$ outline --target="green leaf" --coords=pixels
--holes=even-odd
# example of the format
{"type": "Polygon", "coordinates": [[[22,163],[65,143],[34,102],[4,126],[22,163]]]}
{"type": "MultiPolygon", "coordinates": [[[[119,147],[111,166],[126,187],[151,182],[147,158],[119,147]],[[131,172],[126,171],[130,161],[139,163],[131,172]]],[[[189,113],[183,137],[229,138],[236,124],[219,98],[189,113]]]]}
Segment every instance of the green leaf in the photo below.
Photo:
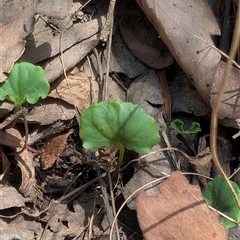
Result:
{"type": "Polygon", "coordinates": [[[154,118],[149,115],[145,110],[131,103],[127,102],[108,101],[92,104],[82,115],[80,118],[80,136],[83,141],[83,147],[87,149],[92,149],[115,145],[116,147],[123,146],[128,149],[143,154],[148,153],[154,145],[160,142],[160,138],[157,124],[154,118]]]}
{"type": "Polygon", "coordinates": [[[44,71],[40,66],[36,66],[30,63],[26,62],[16,63],[8,77],[4,82],[0,84],[0,102],[6,99],[14,103],[15,107],[18,108],[24,103],[27,102],[31,104],[35,104],[41,96],[42,100],[47,96],[50,89],[50,86],[44,71]]]}
{"type": "Polygon", "coordinates": [[[184,129],[183,125],[185,124],[179,119],[177,119],[172,122],[171,123],[171,127],[179,132],[179,133],[184,134],[191,134],[201,132],[200,124],[196,122],[193,122],[191,127],[188,129],[184,129]]]}
{"type": "MultiPolygon", "coordinates": [[[[229,187],[226,182],[221,176],[217,176],[212,180],[207,187],[203,192],[203,197],[208,205],[209,205],[216,209],[235,220],[235,221],[239,223],[240,221],[240,210],[236,201],[229,187]]],[[[231,228],[238,226],[229,220],[221,216],[219,219],[221,223],[223,223],[228,229],[231,228]]],[[[235,182],[231,181],[230,181],[239,198],[240,200],[240,190],[238,186],[235,182]]]]}

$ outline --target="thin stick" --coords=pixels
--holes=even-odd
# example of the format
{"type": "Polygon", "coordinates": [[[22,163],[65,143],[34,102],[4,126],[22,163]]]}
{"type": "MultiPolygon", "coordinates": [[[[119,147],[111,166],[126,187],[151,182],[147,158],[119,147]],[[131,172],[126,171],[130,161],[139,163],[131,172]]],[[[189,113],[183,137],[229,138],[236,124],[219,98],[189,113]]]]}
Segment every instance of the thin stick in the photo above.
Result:
{"type": "MultiPolygon", "coordinates": [[[[113,215],[115,218],[116,214],[115,200],[114,198],[113,189],[111,175],[109,167],[107,167],[107,173],[109,184],[109,188],[112,205],[113,215]]],[[[116,231],[117,239],[120,240],[119,230],[118,226],[118,222],[116,220],[115,227],[116,231]]],[[[113,222],[112,223],[113,225],[113,222]]]]}
{"type": "MultiPolygon", "coordinates": [[[[108,28],[109,35],[108,48],[107,57],[107,61],[106,74],[105,79],[103,83],[103,94],[102,99],[105,101],[108,95],[108,84],[109,78],[110,64],[111,50],[112,42],[112,38],[114,19],[114,11],[116,0],[111,0],[110,3],[108,12],[107,19],[105,26],[105,29],[101,30],[103,31],[101,32],[106,34],[107,31],[106,31],[108,28]]],[[[103,33],[103,40],[106,41],[106,35],[105,37],[103,33]]]]}
{"type": "Polygon", "coordinates": [[[223,95],[224,89],[227,79],[227,77],[231,69],[232,65],[232,58],[233,60],[236,55],[237,49],[239,43],[240,35],[240,0],[238,1],[239,5],[237,13],[234,32],[233,36],[233,40],[231,46],[228,60],[227,61],[224,73],[221,81],[219,85],[219,92],[212,108],[211,122],[210,135],[210,144],[212,155],[213,161],[220,172],[226,181],[226,182],[231,190],[237,203],[239,208],[240,208],[240,202],[237,195],[232,186],[229,180],[221,166],[218,158],[217,147],[217,139],[218,117],[218,112],[220,107],[221,101],[223,95]]]}
{"type": "MultiPolygon", "coordinates": [[[[104,203],[104,207],[107,217],[107,219],[110,227],[111,226],[113,225],[113,211],[109,204],[107,191],[106,189],[106,185],[103,180],[101,174],[100,169],[97,165],[96,167],[96,169],[98,176],[98,178],[99,180],[102,193],[102,198],[104,203]]],[[[114,236],[114,240],[116,239],[116,236],[114,236]]]]}

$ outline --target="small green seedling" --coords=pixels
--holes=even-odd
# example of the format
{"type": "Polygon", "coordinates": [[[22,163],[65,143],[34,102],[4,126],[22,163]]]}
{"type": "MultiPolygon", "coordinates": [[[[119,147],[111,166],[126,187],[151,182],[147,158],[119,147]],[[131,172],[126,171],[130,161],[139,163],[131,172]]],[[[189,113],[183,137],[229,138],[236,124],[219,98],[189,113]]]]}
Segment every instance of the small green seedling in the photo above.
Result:
{"type": "MultiPolygon", "coordinates": [[[[207,187],[203,192],[203,197],[208,205],[218,210],[234,220],[238,223],[240,223],[240,210],[236,201],[230,189],[225,180],[225,179],[220,176],[218,176],[213,179],[213,181],[209,183],[207,187]]],[[[221,223],[225,225],[228,229],[236,227],[237,225],[229,220],[222,216],[221,215],[219,219],[221,223]]],[[[235,182],[231,181],[230,182],[236,193],[239,199],[240,199],[240,190],[238,186],[235,182]]]]}
{"type": "MultiPolygon", "coordinates": [[[[44,70],[40,67],[27,62],[22,62],[20,63],[16,63],[13,68],[8,77],[4,82],[0,84],[0,102],[6,99],[12,102],[15,106],[14,111],[15,112],[19,111],[23,103],[27,102],[31,104],[35,104],[41,96],[42,99],[46,98],[49,92],[50,88],[47,77],[46,76],[44,70]]],[[[28,134],[28,130],[27,121],[25,116],[23,116],[25,129],[25,145],[20,152],[24,150],[27,145],[28,134]]]]}
{"type": "Polygon", "coordinates": [[[80,137],[83,141],[83,147],[86,149],[95,149],[103,147],[114,146],[118,147],[119,151],[119,155],[118,164],[116,170],[117,175],[123,160],[124,152],[124,148],[134,151],[141,154],[145,154],[149,152],[153,146],[160,142],[160,138],[157,124],[154,118],[149,115],[145,110],[129,102],[107,101],[98,103],[94,103],[84,112],[80,118],[80,137]]]}
{"type": "Polygon", "coordinates": [[[183,125],[185,124],[179,119],[177,119],[172,122],[171,123],[171,127],[177,131],[182,134],[192,134],[196,133],[201,132],[200,124],[196,122],[193,122],[191,127],[188,129],[184,129],[183,125]]]}
{"type": "Polygon", "coordinates": [[[43,100],[48,95],[50,88],[46,75],[44,71],[40,66],[36,66],[30,63],[26,62],[21,62],[14,65],[12,70],[8,77],[4,82],[0,84],[0,102],[6,99],[14,103],[15,108],[15,112],[19,110],[23,103],[27,102],[31,104],[35,104],[39,100],[40,96],[43,100]]]}

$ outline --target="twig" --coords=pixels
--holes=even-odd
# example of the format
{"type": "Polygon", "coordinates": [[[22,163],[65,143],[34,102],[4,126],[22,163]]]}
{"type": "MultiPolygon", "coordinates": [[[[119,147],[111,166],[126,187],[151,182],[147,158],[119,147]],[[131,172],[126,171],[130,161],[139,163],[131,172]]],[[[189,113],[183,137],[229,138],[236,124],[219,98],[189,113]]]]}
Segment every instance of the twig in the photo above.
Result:
{"type": "Polygon", "coordinates": [[[28,112],[27,108],[23,107],[24,108],[21,108],[18,112],[14,113],[8,117],[8,118],[3,121],[5,122],[0,123],[0,129],[4,129],[5,128],[14,121],[20,117],[27,114],[28,112]]]}
{"type": "Polygon", "coordinates": [[[112,46],[112,37],[113,29],[114,19],[113,15],[115,6],[116,0],[111,0],[109,6],[106,23],[104,28],[101,33],[101,39],[106,42],[107,40],[107,36],[109,35],[107,58],[107,62],[106,73],[105,78],[103,82],[103,94],[102,99],[105,101],[108,95],[108,86],[110,67],[111,48],[112,46]]]}
{"type": "MultiPolygon", "coordinates": [[[[104,206],[108,221],[110,227],[111,225],[112,227],[113,219],[113,213],[112,209],[109,204],[107,190],[106,184],[104,182],[101,175],[100,168],[97,166],[96,165],[96,170],[100,184],[101,189],[102,193],[102,198],[104,202],[104,206]]],[[[114,239],[116,239],[115,236],[114,239]]]]}
{"type": "MultiPolygon", "coordinates": [[[[240,208],[240,201],[228,178],[225,173],[221,166],[218,158],[217,147],[217,140],[218,118],[218,112],[220,107],[221,101],[223,94],[225,85],[227,81],[227,77],[231,69],[232,65],[232,58],[233,60],[236,54],[239,42],[240,36],[240,7],[239,7],[238,7],[233,38],[230,50],[229,57],[226,64],[225,70],[223,74],[222,80],[219,85],[219,91],[213,106],[212,109],[211,121],[210,136],[210,145],[212,154],[212,158],[214,163],[226,181],[226,182],[231,190],[237,203],[239,208],[240,208]]],[[[240,6],[240,1],[237,2],[239,2],[239,6],[240,6]]]]}
{"type": "Polygon", "coordinates": [[[60,46],[60,60],[62,65],[64,76],[66,80],[70,94],[70,99],[71,97],[72,104],[74,107],[76,111],[76,119],[78,123],[79,125],[80,123],[80,114],[75,104],[74,103],[74,99],[73,101],[71,90],[69,86],[70,86],[69,84],[69,80],[66,73],[66,69],[65,67],[63,54],[62,45],[62,41],[63,31],[61,31],[60,36],[60,41],[59,39],[60,43],[59,42],[60,46]]]}
{"type": "MultiPolygon", "coordinates": [[[[109,184],[110,195],[112,204],[113,215],[115,218],[116,214],[115,200],[114,198],[113,189],[111,175],[109,168],[108,166],[107,168],[107,173],[109,184]]],[[[115,227],[117,236],[117,239],[120,240],[119,230],[118,226],[118,222],[116,221],[115,227]]]]}

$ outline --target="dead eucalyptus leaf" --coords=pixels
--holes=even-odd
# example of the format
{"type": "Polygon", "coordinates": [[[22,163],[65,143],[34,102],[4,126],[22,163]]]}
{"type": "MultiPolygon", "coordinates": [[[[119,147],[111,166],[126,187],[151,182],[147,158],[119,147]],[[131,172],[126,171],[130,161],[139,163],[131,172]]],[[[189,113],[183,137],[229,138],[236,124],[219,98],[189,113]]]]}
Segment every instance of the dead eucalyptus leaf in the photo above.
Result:
{"type": "Polygon", "coordinates": [[[171,176],[159,186],[159,195],[151,198],[142,192],[137,198],[137,216],[145,240],[151,240],[153,239],[158,240],[174,239],[181,240],[192,239],[197,240],[214,239],[223,240],[227,239],[227,230],[219,221],[217,212],[210,210],[202,198],[200,189],[198,187],[190,185],[185,177],[179,172],[173,172],[171,176]]]}
{"type": "Polygon", "coordinates": [[[25,202],[26,200],[15,188],[10,186],[5,185],[0,187],[1,194],[0,195],[0,210],[1,210],[14,207],[21,207],[25,206],[25,202]]]}
{"type": "Polygon", "coordinates": [[[68,137],[72,132],[73,134],[73,129],[69,129],[71,130],[64,134],[62,134],[51,139],[50,143],[47,146],[45,150],[42,155],[41,160],[41,165],[43,170],[45,170],[53,166],[53,165],[56,161],[58,157],[62,154],[66,147],[68,137]]]}
{"type": "MultiPolygon", "coordinates": [[[[192,1],[186,0],[179,1],[175,0],[152,1],[148,0],[136,0],[154,26],[178,63],[192,81],[192,82],[206,103],[211,104],[215,101],[216,94],[222,75],[222,70],[226,64],[221,61],[221,54],[214,48],[213,35],[220,35],[218,24],[210,7],[205,0],[192,1]]],[[[239,79],[240,71],[234,68],[228,76],[227,85],[219,116],[222,118],[226,117],[232,119],[234,119],[240,116],[240,100],[239,95],[240,83],[239,79]]]]}
{"type": "Polygon", "coordinates": [[[124,40],[126,44],[135,57],[148,66],[155,69],[161,69],[170,66],[173,62],[172,56],[169,52],[168,55],[164,56],[161,52],[154,48],[145,44],[133,34],[130,30],[125,27],[120,25],[119,27],[124,40]]]}
{"type": "Polygon", "coordinates": [[[72,105],[76,107],[79,111],[81,113],[86,110],[87,107],[93,102],[97,102],[99,89],[97,81],[92,81],[85,73],[81,71],[76,67],[71,70],[71,71],[67,73],[67,80],[63,77],[61,77],[55,81],[54,82],[51,87],[51,91],[49,95],[50,97],[57,98],[63,100],[72,105]]]}
{"type": "Polygon", "coordinates": [[[85,23],[77,23],[71,28],[64,31],[60,34],[57,35],[47,42],[43,43],[39,47],[35,48],[28,52],[23,56],[22,60],[27,61],[31,61],[29,62],[36,63],[42,61],[46,59],[54,56],[61,52],[60,51],[60,50],[64,51],[69,48],[75,44],[84,40],[92,36],[102,29],[103,26],[105,22],[105,18],[101,17],[102,18],[95,19],[85,23]]]}
{"type": "Polygon", "coordinates": [[[14,63],[22,54],[25,48],[25,42],[24,38],[33,30],[34,17],[35,13],[44,14],[50,16],[56,16],[62,18],[68,14],[68,10],[72,3],[72,0],[63,1],[59,2],[58,0],[47,1],[49,0],[36,1],[12,0],[13,1],[3,0],[0,3],[1,14],[0,19],[1,44],[0,61],[0,82],[2,82],[6,79],[6,75],[3,73],[9,73],[14,63]]]}

